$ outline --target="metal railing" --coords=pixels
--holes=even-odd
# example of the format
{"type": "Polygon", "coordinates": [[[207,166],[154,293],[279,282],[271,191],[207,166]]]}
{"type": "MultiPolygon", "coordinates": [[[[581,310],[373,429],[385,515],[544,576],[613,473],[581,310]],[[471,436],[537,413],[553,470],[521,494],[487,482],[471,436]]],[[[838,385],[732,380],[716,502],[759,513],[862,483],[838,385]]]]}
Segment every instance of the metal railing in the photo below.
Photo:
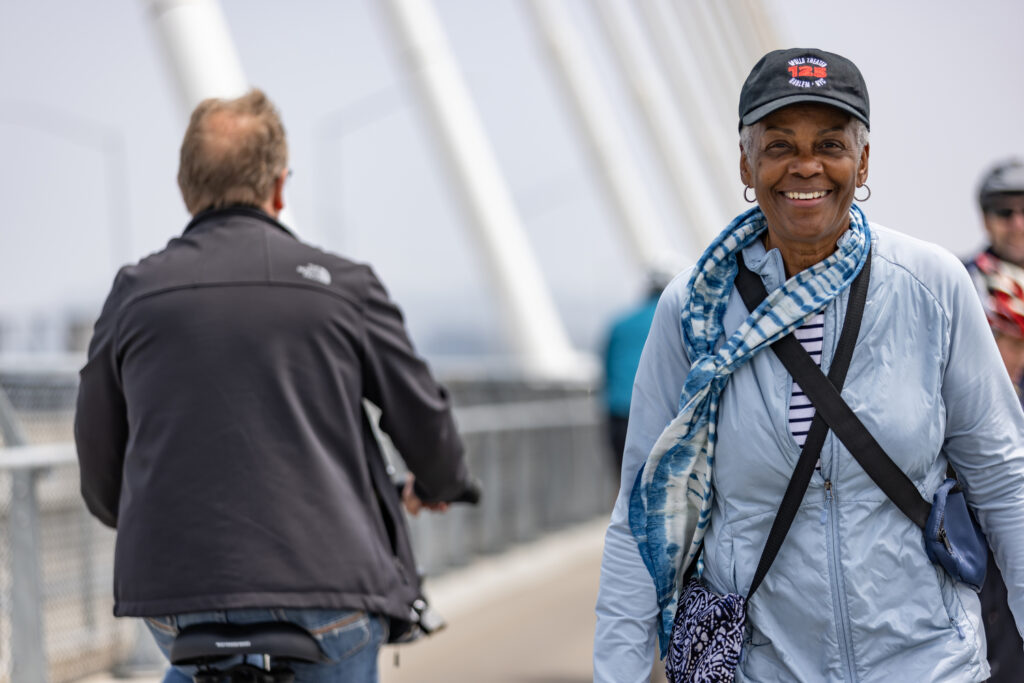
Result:
{"type": "Polygon", "coordinates": [[[130,651],[132,631],[131,622],[118,622],[111,616],[111,593],[114,533],[89,517],[80,498],[75,451],[69,440],[76,379],[72,373],[58,372],[0,375],[0,437],[4,446],[0,451],[0,612],[0,681],[67,681],[118,662],[130,651]]]}
{"type": "MultiPolygon", "coordinates": [[[[73,681],[98,671],[114,669],[136,655],[136,640],[145,634],[135,621],[112,617],[112,580],[114,533],[91,518],[80,499],[77,463],[71,432],[77,375],[68,369],[17,369],[0,364],[0,683],[73,681]]],[[[470,469],[482,480],[485,494],[479,507],[453,506],[445,515],[423,514],[411,520],[414,547],[421,571],[429,577],[471,561],[475,555],[496,552],[514,543],[534,539],[548,531],[607,514],[615,492],[599,406],[592,382],[534,384],[506,376],[502,378],[451,378],[447,383],[453,394],[459,428],[466,443],[470,469]]]]}

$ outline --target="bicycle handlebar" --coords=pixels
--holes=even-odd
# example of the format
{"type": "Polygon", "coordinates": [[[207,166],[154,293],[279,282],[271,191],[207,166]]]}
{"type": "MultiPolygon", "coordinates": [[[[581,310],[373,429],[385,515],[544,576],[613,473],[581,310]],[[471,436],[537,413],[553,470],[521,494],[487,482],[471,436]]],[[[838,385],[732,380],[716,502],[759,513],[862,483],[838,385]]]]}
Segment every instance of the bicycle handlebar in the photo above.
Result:
{"type": "MultiPolygon", "coordinates": [[[[482,485],[480,481],[474,477],[470,477],[466,482],[463,490],[453,497],[441,502],[454,503],[465,503],[473,505],[477,505],[481,499],[482,493],[482,485]]],[[[406,484],[407,478],[403,476],[395,480],[395,485],[400,497],[401,497],[406,484]]],[[[418,482],[414,480],[413,485],[413,489],[415,494],[422,499],[427,500],[419,486],[418,482]]]]}
{"type": "Polygon", "coordinates": [[[466,483],[466,485],[462,492],[449,502],[456,503],[467,503],[473,505],[477,505],[481,499],[482,493],[482,485],[480,481],[472,477],[466,483]]]}

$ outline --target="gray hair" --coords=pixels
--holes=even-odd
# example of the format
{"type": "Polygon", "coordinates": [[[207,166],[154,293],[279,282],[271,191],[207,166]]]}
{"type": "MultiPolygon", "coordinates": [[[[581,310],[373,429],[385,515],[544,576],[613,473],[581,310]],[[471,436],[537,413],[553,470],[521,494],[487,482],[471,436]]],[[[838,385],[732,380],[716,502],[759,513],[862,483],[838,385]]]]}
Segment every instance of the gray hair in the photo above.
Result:
{"type": "MultiPolygon", "coordinates": [[[[755,124],[747,125],[742,126],[739,133],[740,144],[748,164],[753,168],[753,140],[755,124]]],[[[862,152],[869,142],[869,131],[865,123],[853,117],[852,120],[854,127],[855,143],[857,147],[857,156],[860,157],[862,152]]]]}

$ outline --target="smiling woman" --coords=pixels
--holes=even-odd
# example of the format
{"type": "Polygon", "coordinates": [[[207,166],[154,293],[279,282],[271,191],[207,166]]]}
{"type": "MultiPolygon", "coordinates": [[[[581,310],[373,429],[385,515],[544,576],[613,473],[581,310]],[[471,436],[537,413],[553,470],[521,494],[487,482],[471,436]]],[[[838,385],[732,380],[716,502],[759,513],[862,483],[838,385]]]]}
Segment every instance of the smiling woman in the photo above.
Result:
{"type": "Polygon", "coordinates": [[[946,490],[963,491],[992,545],[1018,625],[1024,620],[1024,419],[969,277],[960,262],[946,251],[869,222],[853,195],[868,180],[869,99],[864,81],[854,63],[833,53],[803,48],[770,52],[755,65],[740,92],[740,176],[759,204],[732,221],[687,274],[674,280],[662,295],[636,377],[619,494],[606,537],[595,641],[595,681],[643,680],[658,642],[670,681],[780,681],[985,680],[989,674],[977,595],[978,577],[951,563],[939,565],[908,499],[931,520],[946,490]],[[830,405],[851,411],[843,423],[817,410],[823,384],[840,392],[830,405]],[[802,362],[801,381],[810,388],[811,400],[789,373],[802,362]],[[858,442],[853,453],[845,423],[858,423],[858,442]],[[863,443],[878,442],[873,466],[863,443]],[[948,467],[955,469],[959,482],[945,480],[948,467]],[[907,496],[892,494],[898,480],[907,496]]]}
{"type": "Polygon", "coordinates": [[[743,130],[752,132],[741,156],[741,178],[746,185],[754,188],[758,202],[767,219],[768,229],[765,244],[768,249],[779,248],[788,277],[820,261],[835,251],[838,238],[849,227],[849,212],[855,190],[867,181],[869,144],[858,144],[858,130],[864,130],[864,124],[845,112],[832,106],[815,103],[793,104],[770,114],[743,130]]]}

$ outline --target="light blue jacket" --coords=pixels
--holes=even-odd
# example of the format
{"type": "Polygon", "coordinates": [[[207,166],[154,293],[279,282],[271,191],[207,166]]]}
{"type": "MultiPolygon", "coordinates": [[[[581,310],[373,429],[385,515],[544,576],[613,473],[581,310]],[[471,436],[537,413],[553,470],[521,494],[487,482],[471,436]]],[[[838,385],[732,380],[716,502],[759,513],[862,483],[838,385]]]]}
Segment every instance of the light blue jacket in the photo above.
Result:
{"type": "MultiPolygon", "coordinates": [[[[814,475],[781,551],[748,608],[748,633],[737,681],[982,681],[988,675],[978,597],[927,559],[920,530],[874,484],[831,432],[821,452],[822,470],[814,475]]],[[[1024,625],[1024,417],[964,265],[944,250],[874,224],[870,285],[860,334],[842,395],[877,440],[928,499],[946,476],[947,458],[958,472],[1004,575],[1018,628],[1024,625]]],[[[772,522],[799,455],[787,421],[792,379],[773,353],[760,353],[733,375],[722,394],[713,480],[714,505],[705,544],[705,581],[717,592],[747,593],[772,522]]],[[[647,682],[655,651],[655,591],[627,525],[628,498],[637,472],[660,433],[677,412],[680,391],[689,366],[681,341],[680,316],[690,272],[678,276],[661,297],[634,386],[621,488],[606,537],[595,636],[595,681],[613,683],[647,682]]],[[[784,269],[778,250],[767,253],[759,241],[743,250],[746,263],[772,291],[783,283],[784,269]]],[[[822,370],[828,371],[849,298],[846,292],[826,308],[822,370]]],[[[735,290],[724,315],[727,334],[735,330],[748,314],[735,290]]]]}

